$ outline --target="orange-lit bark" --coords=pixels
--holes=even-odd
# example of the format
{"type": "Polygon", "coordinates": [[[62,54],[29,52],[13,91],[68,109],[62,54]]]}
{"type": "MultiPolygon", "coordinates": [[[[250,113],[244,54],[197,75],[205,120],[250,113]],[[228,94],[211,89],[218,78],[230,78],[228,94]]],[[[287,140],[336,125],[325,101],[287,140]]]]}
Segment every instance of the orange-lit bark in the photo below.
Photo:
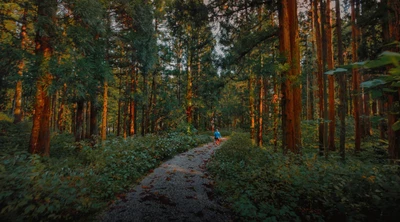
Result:
{"type": "MultiPolygon", "coordinates": [[[[52,29],[50,21],[49,24],[44,25],[41,29],[37,31],[35,39],[35,52],[37,56],[37,65],[42,68],[39,69],[36,84],[37,89],[36,94],[36,99],[34,109],[33,123],[29,145],[28,151],[33,154],[38,154],[46,156],[50,155],[50,112],[51,114],[50,97],[46,90],[51,85],[52,77],[49,71],[49,62],[52,55],[52,49],[50,35],[52,29]]],[[[46,1],[38,1],[38,16],[45,20],[51,21],[55,20],[55,10],[57,6],[57,2],[48,0],[46,1]]]]}
{"type": "Polygon", "coordinates": [[[263,78],[261,77],[259,77],[258,84],[260,88],[259,91],[259,100],[258,115],[259,113],[258,121],[258,125],[257,140],[257,144],[260,148],[263,144],[263,137],[262,139],[263,133],[263,99],[264,101],[263,94],[264,94],[263,89],[264,91],[263,84],[263,78]]]}
{"type": "Polygon", "coordinates": [[[299,75],[299,46],[297,37],[298,37],[297,5],[296,0],[283,0],[279,5],[279,27],[280,33],[279,37],[280,43],[280,52],[287,57],[287,62],[292,67],[287,71],[283,72],[282,76],[284,80],[281,87],[282,93],[282,122],[283,138],[282,143],[284,152],[290,151],[294,153],[300,153],[300,128],[299,124],[300,122],[301,106],[295,107],[302,101],[294,101],[301,98],[300,87],[294,84],[299,75]],[[299,93],[300,95],[294,95],[299,93]]]}
{"type": "Polygon", "coordinates": [[[102,141],[106,140],[107,132],[107,115],[108,97],[108,85],[106,81],[104,84],[103,101],[103,108],[102,117],[101,134],[101,139],[102,141]]]}
{"type": "Polygon", "coordinates": [[[135,113],[136,115],[135,109],[135,105],[136,107],[134,96],[136,92],[136,71],[135,67],[132,67],[131,81],[130,86],[131,91],[129,107],[130,111],[129,109],[129,135],[132,136],[136,133],[135,131],[136,119],[135,113]]]}

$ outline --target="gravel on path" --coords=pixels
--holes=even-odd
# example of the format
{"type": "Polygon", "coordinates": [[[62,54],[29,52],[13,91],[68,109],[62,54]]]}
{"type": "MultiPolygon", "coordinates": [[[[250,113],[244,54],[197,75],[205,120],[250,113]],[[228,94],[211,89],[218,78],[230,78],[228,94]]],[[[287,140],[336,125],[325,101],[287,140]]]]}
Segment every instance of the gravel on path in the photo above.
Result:
{"type": "Polygon", "coordinates": [[[205,165],[214,152],[219,147],[211,143],[192,149],[184,153],[178,155],[162,164],[150,174],[141,181],[137,186],[118,201],[109,207],[109,209],[101,215],[100,220],[108,222],[113,221],[188,221],[232,221],[229,210],[222,206],[213,193],[213,181],[207,173],[205,165]]]}

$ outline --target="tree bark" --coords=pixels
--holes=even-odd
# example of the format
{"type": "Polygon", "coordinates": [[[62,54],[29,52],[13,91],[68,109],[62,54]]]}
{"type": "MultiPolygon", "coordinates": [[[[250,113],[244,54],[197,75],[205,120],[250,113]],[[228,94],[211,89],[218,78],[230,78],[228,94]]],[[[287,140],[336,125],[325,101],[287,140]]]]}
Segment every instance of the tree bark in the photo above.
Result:
{"type": "Polygon", "coordinates": [[[32,128],[28,151],[33,154],[39,154],[45,156],[49,156],[50,152],[50,132],[49,128],[50,116],[50,98],[46,90],[51,85],[52,77],[49,71],[49,62],[52,55],[52,47],[50,38],[52,30],[52,23],[55,19],[56,15],[57,2],[46,0],[37,1],[38,18],[49,21],[46,25],[44,25],[37,31],[35,41],[36,46],[35,48],[35,52],[37,56],[37,66],[43,68],[39,70],[36,83],[37,89],[32,128]]]}
{"type": "Polygon", "coordinates": [[[101,139],[102,141],[106,140],[107,130],[107,116],[108,92],[108,85],[106,81],[104,84],[103,102],[102,122],[101,129],[101,139]]]}
{"type": "MultiPolygon", "coordinates": [[[[23,91],[22,85],[22,81],[23,80],[19,79],[18,80],[16,84],[15,95],[14,100],[15,98],[14,113],[14,124],[21,122],[23,120],[22,101],[22,89],[23,91]]],[[[21,49],[24,50],[26,49],[27,33],[26,28],[27,18],[26,20],[27,14],[27,9],[26,5],[24,5],[23,18],[22,16],[21,29],[20,37],[21,43],[21,49]]],[[[21,77],[22,78],[25,67],[25,65],[24,58],[22,58],[18,65],[18,73],[20,79],[21,77]]]]}
{"type": "Polygon", "coordinates": [[[300,146],[301,148],[300,140],[301,136],[300,129],[301,99],[298,101],[301,96],[300,87],[295,84],[300,73],[299,70],[300,65],[299,62],[298,25],[297,16],[297,4],[295,0],[283,0],[279,5],[279,27],[280,33],[279,37],[280,47],[280,52],[286,56],[288,65],[290,65],[291,69],[282,73],[283,80],[281,88],[282,92],[282,127],[283,137],[282,144],[284,152],[290,151],[294,153],[300,153],[300,146]]]}
{"type": "MultiPolygon", "coordinates": [[[[360,146],[361,144],[360,112],[359,101],[359,84],[360,86],[359,79],[359,74],[357,69],[352,69],[353,75],[353,82],[352,80],[353,88],[353,107],[354,111],[355,131],[355,153],[359,153],[361,148],[360,146]]],[[[351,0],[351,11],[352,33],[352,63],[357,62],[358,58],[357,57],[357,44],[358,34],[356,22],[356,18],[355,5],[358,5],[354,2],[358,0],[351,0]]]]}
{"type": "MultiPolygon", "coordinates": [[[[335,127],[336,123],[335,116],[335,103],[334,98],[335,100],[334,93],[335,89],[334,88],[334,78],[333,74],[328,76],[329,94],[329,133],[328,144],[329,150],[335,151],[334,150],[336,149],[335,144],[335,127]]],[[[334,69],[333,49],[332,42],[332,27],[331,29],[332,24],[330,4],[331,2],[332,1],[328,0],[326,2],[326,26],[327,48],[327,62],[328,70],[330,70],[334,69]]]]}
{"type": "MultiPolygon", "coordinates": [[[[340,102],[339,107],[340,113],[339,111],[340,129],[340,136],[339,149],[340,155],[343,161],[345,160],[345,147],[346,125],[346,121],[345,121],[347,106],[346,108],[347,102],[346,96],[347,94],[347,82],[345,74],[339,74],[338,81],[339,79],[339,98],[340,102]]],[[[344,64],[343,58],[343,54],[342,33],[341,23],[340,6],[340,0],[335,0],[336,16],[336,24],[337,44],[338,62],[339,66],[344,64]]]]}
{"type": "Polygon", "coordinates": [[[84,116],[84,102],[81,98],[77,103],[77,107],[76,122],[75,143],[76,142],[78,142],[82,140],[83,138],[83,134],[84,116]]]}
{"type": "Polygon", "coordinates": [[[323,117],[323,110],[324,112],[323,106],[324,102],[323,93],[323,81],[322,74],[323,70],[322,59],[322,43],[320,25],[318,14],[318,0],[312,0],[313,2],[314,27],[315,38],[316,42],[317,58],[317,76],[318,92],[319,118],[318,134],[319,142],[319,155],[323,155],[324,149],[324,122],[322,121],[323,117]]]}

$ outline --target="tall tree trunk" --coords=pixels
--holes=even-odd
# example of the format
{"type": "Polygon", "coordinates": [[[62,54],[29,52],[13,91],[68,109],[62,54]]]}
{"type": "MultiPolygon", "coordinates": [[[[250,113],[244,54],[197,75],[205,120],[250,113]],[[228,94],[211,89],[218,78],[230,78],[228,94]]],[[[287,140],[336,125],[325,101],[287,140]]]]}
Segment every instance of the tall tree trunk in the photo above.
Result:
{"type": "Polygon", "coordinates": [[[97,97],[95,94],[95,97],[94,95],[90,104],[90,136],[92,139],[93,140],[95,139],[98,133],[97,118],[98,113],[97,102],[97,97]]]}
{"type": "Polygon", "coordinates": [[[283,80],[282,85],[282,122],[283,138],[282,143],[284,152],[290,151],[294,153],[300,153],[301,141],[300,123],[301,107],[301,89],[297,84],[293,84],[297,79],[300,73],[299,46],[297,12],[297,5],[296,0],[283,0],[279,6],[279,26],[280,34],[279,38],[280,42],[280,52],[286,56],[288,64],[290,64],[291,69],[282,73],[283,80]]]}
{"type": "Polygon", "coordinates": [[[186,103],[187,103],[186,108],[187,122],[190,124],[192,124],[193,118],[193,99],[192,101],[193,95],[193,80],[191,68],[192,64],[192,56],[190,52],[189,51],[187,66],[187,84],[186,103]]]}
{"type": "Polygon", "coordinates": [[[250,118],[250,137],[253,142],[254,142],[256,137],[255,134],[255,93],[255,77],[253,72],[251,70],[248,84],[249,92],[249,100],[250,118]]]}
{"type": "Polygon", "coordinates": [[[85,114],[86,121],[85,121],[86,123],[85,138],[88,139],[91,137],[91,128],[90,130],[91,122],[91,103],[92,102],[88,101],[86,103],[86,116],[85,114]]]}
{"type": "Polygon", "coordinates": [[[58,129],[60,133],[63,133],[65,129],[65,110],[66,94],[67,85],[65,84],[64,84],[62,93],[62,97],[58,112],[58,116],[57,123],[58,129]]]}
{"type": "Polygon", "coordinates": [[[108,99],[108,85],[106,81],[104,84],[103,102],[102,122],[101,129],[101,139],[102,141],[106,140],[107,130],[107,117],[108,99]]]}
{"type": "MultiPolygon", "coordinates": [[[[339,107],[340,113],[339,111],[340,129],[340,141],[339,150],[341,157],[344,162],[345,159],[345,146],[346,126],[346,122],[345,120],[346,114],[345,110],[347,110],[346,105],[347,105],[347,101],[346,97],[347,93],[347,84],[346,75],[344,74],[339,74],[339,78],[338,76],[340,90],[339,91],[339,98],[340,102],[339,107]]],[[[343,57],[343,51],[341,22],[340,7],[340,2],[341,1],[337,0],[335,1],[336,15],[336,24],[337,44],[338,62],[339,66],[344,64],[343,57]]]]}
{"type": "MultiPolygon", "coordinates": [[[[358,153],[360,152],[361,146],[360,148],[361,142],[360,114],[359,99],[359,91],[360,93],[359,87],[360,83],[359,82],[359,74],[357,69],[353,69],[353,83],[352,81],[353,87],[353,103],[355,127],[355,152],[358,153]]],[[[358,33],[356,23],[356,16],[355,5],[358,5],[354,2],[358,0],[351,0],[351,11],[352,33],[352,61],[353,63],[357,62],[358,58],[357,57],[357,45],[358,33]]]]}
{"type": "MultiPolygon", "coordinates": [[[[15,95],[14,100],[15,98],[14,113],[14,122],[15,124],[20,122],[23,120],[22,101],[22,80],[18,79],[15,90],[15,95]]],[[[24,50],[26,49],[26,45],[27,37],[26,27],[27,19],[26,20],[27,12],[27,7],[28,6],[24,5],[24,10],[21,25],[21,31],[20,35],[21,45],[21,49],[24,50]]],[[[24,58],[22,58],[18,65],[18,72],[19,78],[22,78],[25,67],[25,65],[24,58]]]]}
{"type": "MultiPolygon", "coordinates": [[[[334,78],[333,74],[328,76],[329,94],[329,134],[328,145],[330,150],[334,151],[336,149],[335,144],[335,127],[336,123],[335,116],[335,103],[334,98],[335,100],[334,93],[335,89],[334,88],[334,78]]],[[[334,68],[333,50],[332,41],[332,27],[331,10],[330,6],[331,2],[332,1],[328,0],[326,2],[326,25],[327,47],[327,65],[329,70],[335,69],[334,68]]]]}
{"type": "Polygon", "coordinates": [[[122,74],[119,79],[118,94],[118,109],[117,113],[118,111],[117,118],[117,136],[120,136],[121,122],[121,111],[122,103],[121,98],[122,78],[122,74]]]}
{"type": "Polygon", "coordinates": [[[132,136],[136,133],[135,131],[136,119],[135,113],[136,115],[135,106],[135,98],[134,96],[136,92],[136,67],[132,67],[131,82],[130,86],[131,90],[130,101],[129,106],[130,110],[129,123],[130,128],[129,129],[129,135],[132,136]]]}
{"type": "Polygon", "coordinates": [[[319,124],[318,128],[319,148],[319,155],[323,155],[324,149],[323,145],[324,143],[324,122],[320,120],[323,118],[323,110],[324,112],[323,106],[324,102],[323,95],[323,78],[322,74],[323,70],[322,57],[322,42],[321,35],[320,24],[318,16],[318,0],[312,0],[313,2],[313,6],[314,26],[314,30],[316,43],[317,57],[317,72],[318,94],[318,102],[319,108],[318,112],[320,121],[319,124]]]}
{"type": "Polygon", "coordinates": [[[263,78],[261,77],[260,76],[258,80],[259,90],[259,97],[258,118],[258,122],[257,141],[257,145],[260,147],[262,147],[263,143],[263,113],[263,103],[264,97],[263,99],[264,93],[263,89],[264,91],[263,78]]]}
{"type": "MultiPolygon", "coordinates": [[[[400,130],[394,131],[392,127],[394,123],[400,120],[400,116],[398,113],[399,108],[396,108],[400,102],[400,88],[397,93],[393,93],[392,95],[389,95],[389,99],[388,104],[389,108],[388,123],[388,133],[389,145],[388,149],[389,153],[389,158],[393,160],[398,160],[400,156],[400,130]]],[[[397,0],[387,0],[387,3],[389,11],[389,23],[388,27],[389,31],[389,41],[395,41],[400,42],[400,2],[397,0]]],[[[400,47],[396,46],[391,50],[399,52],[400,51],[400,47]]]]}
{"type": "Polygon", "coordinates": [[[75,141],[77,142],[81,141],[83,138],[83,134],[84,116],[84,102],[81,98],[77,103],[77,109],[76,120],[76,124],[75,141]]]}
{"type": "Polygon", "coordinates": [[[39,69],[38,76],[36,83],[37,87],[36,98],[34,109],[33,123],[28,151],[33,154],[38,154],[46,156],[50,155],[50,132],[49,128],[50,116],[50,98],[46,90],[51,85],[52,77],[50,73],[49,66],[50,59],[52,55],[52,49],[50,36],[52,36],[52,28],[56,15],[57,2],[46,0],[36,1],[39,19],[49,21],[37,31],[35,41],[36,45],[35,52],[37,56],[37,66],[45,68],[39,69]]]}

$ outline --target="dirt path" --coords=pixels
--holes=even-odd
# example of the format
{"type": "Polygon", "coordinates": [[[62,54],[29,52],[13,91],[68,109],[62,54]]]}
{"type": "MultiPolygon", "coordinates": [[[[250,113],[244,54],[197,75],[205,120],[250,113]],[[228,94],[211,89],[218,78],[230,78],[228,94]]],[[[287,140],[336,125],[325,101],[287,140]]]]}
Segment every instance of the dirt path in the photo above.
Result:
{"type": "Polygon", "coordinates": [[[110,207],[102,216],[100,220],[105,221],[189,221],[232,221],[228,210],[219,204],[212,191],[213,182],[206,171],[205,165],[217,147],[211,143],[201,147],[195,148],[187,152],[178,155],[164,163],[145,178],[130,192],[123,198],[110,207]]]}

